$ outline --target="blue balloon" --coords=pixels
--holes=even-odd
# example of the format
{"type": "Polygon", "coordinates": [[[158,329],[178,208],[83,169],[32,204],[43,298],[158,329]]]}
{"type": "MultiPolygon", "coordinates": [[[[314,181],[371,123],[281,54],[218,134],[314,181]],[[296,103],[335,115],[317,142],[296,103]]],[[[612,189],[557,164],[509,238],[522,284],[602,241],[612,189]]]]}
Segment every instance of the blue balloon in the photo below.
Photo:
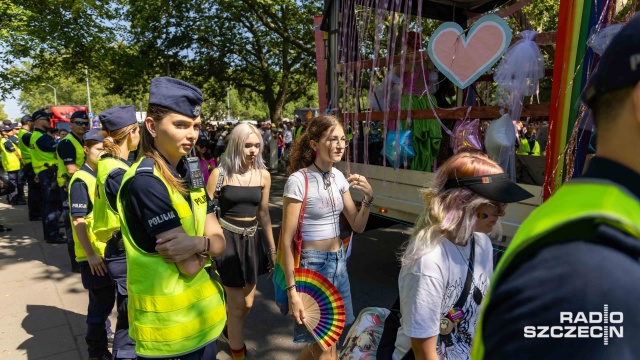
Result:
{"type": "Polygon", "coordinates": [[[386,138],[386,145],[381,154],[384,155],[393,168],[397,168],[397,164],[405,159],[409,160],[415,158],[415,152],[413,146],[412,130],[408,130],[406,131],[400,131],[398,143],[396,140],[396,131],[388,131],[386,138]]]}

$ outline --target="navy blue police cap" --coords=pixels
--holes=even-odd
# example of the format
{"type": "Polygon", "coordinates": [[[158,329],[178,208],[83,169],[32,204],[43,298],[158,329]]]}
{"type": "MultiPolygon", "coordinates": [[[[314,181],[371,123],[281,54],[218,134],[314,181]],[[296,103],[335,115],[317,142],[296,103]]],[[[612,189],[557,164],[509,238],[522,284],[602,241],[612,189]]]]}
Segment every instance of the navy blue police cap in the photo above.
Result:
{"type": "Polygon", "coordinates": [[[33,121],[32,117],[29,115],[24,115],[21,119],[21,123],[23,124],[27,124],[28,122],[33,121]]]}
{"type": "Polygon", "coordinates": [[[88,141],[92,140],[94,141],[103,142],[104,138],[102,135],[102,131],[99,129],[91,129],[83,135],[83,141],[88,141]]]}
{"type": "Polygon", "coordinates": [[[39,110],[33,113],[32,118],[34,121],[40,119],[38,118],[43,118],[50,119],[52,115],[53,114],[42,110],[39,110]]]}
{"type": "Polygon", "coordinates": [[[130,105],[125,106],[116,106],[108,109],[102,112],[98,116],[103,128],[108,131],[114,131],[125,127],[137,123],[136,116],[136,112],[134,107],[130,105]]]}
{"type": "Polygon", "coordinates": [[[151,80],[149,96],[149,104],[158,105],[169,109],[186,116],[194,118],[201,114],[201,107],[203,100],[202,92],[196,87],[184,81],[169,77],[157,77],[151,80]]]}
{"type": "Polygon", "coordinates": [[[86,111],[82,110],[78,111],[76,111],[71,115],[70,119],[88,119],[88,115],[86,111]]]}
{"type": "Polygon", "coordinates": [[[4,132],[7,132],[12,130],[12,127],[10,126],[5,125],[1,127],[0,130],[4,132]]]}
{"type": "Polygon", "coordinates": [[[10,120],[4,120],[3,123],[4,126],[10,126],[12,125],[12,121],[10,120]]]}
{"type": "Polygon", "coordinates": [[[13,129],[18,128],[22,127],[21,126],[21,124],[17,123],[13,123],[12,126],[13,129]]]}
{"type": "Polygon", "coordinates": [[[640,16],[635,15],[619,32],[612,40],[602,55],[598,64],[598,68],[591,76],[582,94],[582,99],[588,107],[592,107],[597,99],[603,95],[609,93],[629,87],[635,86],[640,80],[640,16]]]}

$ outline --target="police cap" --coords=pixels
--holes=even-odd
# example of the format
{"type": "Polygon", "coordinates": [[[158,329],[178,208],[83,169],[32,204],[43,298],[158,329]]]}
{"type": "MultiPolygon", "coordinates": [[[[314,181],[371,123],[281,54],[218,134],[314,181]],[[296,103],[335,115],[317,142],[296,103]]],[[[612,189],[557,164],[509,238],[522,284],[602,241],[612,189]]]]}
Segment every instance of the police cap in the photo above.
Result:
{"type": "Polygon", "coordinates": [[[125,106],[116,106],[108,109],[102,112],[98,116],[103,128],[108,131],[114,131],[136,123],[137,123],[136,116],[135,108],[130,105],[125,106]]]}
{"type": "Polygon", "coordinates": [[[88,119],[88,115],[86,111],[82,110],[78,111],[76,111],[71,115],[70,119],[88,119]]]}
{"type": "Polygon", "coordinates": [[[28,122],[33,121],[32,117],[29,115],[24,115],[21,119],[21,123],[23,124],[27,124],[28,122]]]}
{"type": "Polygon", "coordinates": [[[102,135],[102,131],[99,129],[91,129],[83,135],[83,141],[87,141],[91,140],[101,142],[105,139],[102,135]]]}
{"type": "Polygon", "coordinates": [[[32,119],[35,121],[41,118],[43,118],[50,119],[52,115],[53,114],[42,110],[38,110],[32,115],[32,119]]]}
{"type": "Polygon", "coordinates": [[[157,77],[151,80],[149,96],[149,104],[158,105],[169,109],[186,116],[193,118],[198,117],[201,113],[201,106],[203,101],[203,97],[200,89],[188,83],[181,80],[169,77],[157,77]]]}

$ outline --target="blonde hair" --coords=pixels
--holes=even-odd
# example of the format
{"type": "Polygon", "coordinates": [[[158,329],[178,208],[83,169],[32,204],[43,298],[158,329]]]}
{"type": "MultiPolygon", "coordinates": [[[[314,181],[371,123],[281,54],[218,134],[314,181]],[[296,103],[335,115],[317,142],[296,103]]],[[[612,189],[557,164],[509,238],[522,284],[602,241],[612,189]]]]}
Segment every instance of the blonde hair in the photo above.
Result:
{"type": "MultiPolygon", "coordinates": [[[[146,126],[143,126],[141,132],[140,150],[138,158],[147,157],[153,158],[156,166],[167,184],[172,188],[185,195],[189,192],[183,180],[176,178],[173,174],[163,157],[154,145],[154,138],[149,131],[146,126]]],[[[157,123],[161,122],[166,116],[176,112],[161,106],[152,104],[148,104],[147,117],[151,117],[157,123]]]]}
{"type": "Polygon", "coordinates": [[[262,158],[262,154],[264,147],[263,139],[257,128],[251,124],[241,123],[236,126],[228,136],[228,141],[225,153],[221,160],[220,166],[224,169],[225,173],[230,176],[237,173],[241,170],[244,157],[244,145],[250,135],[254,134],[258,137],[260,144],[259,152],[254,160],[253,165],[254,169],[263,169],[266,167],[262,158]]]}
{"type": "Polygon", "coordinates": [[[479,152],[462,152],[452,157],[441,166],[435,173],[435,177],[429,187],[420,190],[425,207],[418,219],[413,234],[405,246],[401,258],[402,265],[409,264],[419,259],[445,239],[449,240],[458,245],[464,244],[474,232],[477,221],[477,209],[479,205],[491,203],[488,199],[482,197],[467,188],[444,189],[445,182],[450,179],[463,178],[504,173],[503,169],[486,155],[479,152]]]}
{"type": "Polygon", "coordinates": [[[130,133],[134,131],[139,126],[135,123],[113,131],[102,130],[101,134],[104,138],[103,143],[105,153],[115,157],[120,157],[120,147],[127,139],[130,133]]]}

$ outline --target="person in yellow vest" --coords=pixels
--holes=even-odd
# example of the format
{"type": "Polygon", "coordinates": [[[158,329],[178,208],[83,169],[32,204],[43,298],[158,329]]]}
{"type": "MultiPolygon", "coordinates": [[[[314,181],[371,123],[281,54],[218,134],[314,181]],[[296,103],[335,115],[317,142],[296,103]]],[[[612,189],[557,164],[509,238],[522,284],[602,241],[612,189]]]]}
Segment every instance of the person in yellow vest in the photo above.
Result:
{"type": "Polygon", "coordinates": [[[105,243],[97,241],[91,230],[94,217],[93,206],[94,200],[97,164],[103,151],[103,138],[98,128],[83,134],[83,149],[86,159],[83,165],[75,171],[68,184],[69,191],[68,200],[70,211],[69,215],[73,225],[72,234],[75,249],[74,254],[81,270],[83,287],[89,291],[89,303],[87,313],[87,328],[85,338],[88,348],[89,360],[111,360],[112,356],[108,348],[108,341],[106,327],[106,321],[115,304],[115,285],[108,275],[106,266],[103,259],[104,255],[105,243]]]}
{"type": "Polygon", "coordinates": [[[66,238],[58,231],[58,223],[61,213],[62,200],[60,196],[60,191],[56,179],[56,149],[57,145],[53,137],[47,133],[51,130],[50,121],[52,114],[41,110],[34,113],[32,117],[34,120],[35,130],[30,139],[29,144],[33,169],[38,179],[41,189],[43,210],[42,211],[42,218],[44,238],[47,243],[67,243],[66,238]]]}
{"type": "Polygon", "coordinates": [[[99,161],[96,176],[96,184],[94,208],[94,220],[92,228],[97,240],[107,244],[105,251],[105,260],[110,276],[115,283],[117,291],[116,300],[118,314],[113,349],[114,359],[135,359],[135,345],[129,334],[127,278],[127,270],[125,252],[120,229],[120,218],[116,202],[124,174],[130,168],[130,164],[127,160],[129,153],[137,148],[140,140],[140,133],[136,118],[135,108],[131,106],[116,106],[103,111],[99,115],[104,137],[103,145],[105,154],[99,161]]]}
{"type": "Polygon", "coordinates": [[[591,110],[598,134],[596,156],[592,158],[582,176],[564,184],[523,222],[497,266],[478,321],[472,353],[472,359],[640,359],[640,343],[636,334],[640,333],[640,316],[637,308],[640,295],[640,160],[634,147],[625,145],[640,142],[640,17],[635,16],[615,35],[602,55],[582,94],[582,99],[591,110]]]}
{"type": "Polygon", "coordinates": [[[74,246],[74,242],[72,234],[72,228],[69,215],[68,190],[68,185],[69,181],[73,175],[82,165],[85,159],[82,136],[89,130],[89,122],[87,113],[84,111],[75,111],[70,118],[70,124],[71,132],[66,135],[58,144],[57,149],[57,182],[61,192],[62,204],[62,215],[64,220],[67,239],[68,251],[71,262],[71,266],[72,272],[80,272],[79,266],[75,259],[74,246]]]}
{"type": "Polygon", "coordinates": [[[302,123],[302,121],[296,114],[295,121],[293,131],[293,137],[294,141],[300,137],[304,131],[305,129],[302,123]]]}
{"type": "Polygon", "coordinates": [[[531,121],[529,121],[524,129],[527,129],[520,137],[520,144],[516,152],[518,154],[522,155],[541,156],[540,145],[536,137],[536,124],[531,121]]]}
{"type": "Polygon", "coordinates": [[[493,269],[493,249],[488,233],[500,237],[498,221],[505,213],[507,204],[523,200],[533,196],[513,182],[500,166],[486,155],[479,152],[462,152],[452,157],[439,167],[430,186],[421,191],[425,209],[417,220],[416,227],[401,257],[402,265],[398,281],[401,316],[392,359],[468,359],[474,333],[478,310],[488,286],[493,269]]]}
{"type": "Polygon", "coordinates": [[[22,154],[23,166],[23,173],[26,180],[28,193],[27,203],[29,216],[29,221],[41,221],[42,213],[42,197],[40,185],[36,180],[36,176],[34,171],[31,156],[30,141],[34,124],[31,115],[26,115],[21,118],[21,124],[22,126],[18,133],[19,148],[22,154]]]}
{"type": "Polygon", "coordinates": [[[5,126],[1,127],[2,137],[0,141],[0,148],[2,156],[2,162],[3,168],[7,174],[8,181],[17,187],[12,192],[7,194],[7,202],[12,205],[25,204],[18,202],[18,188],[21,184],[19,173],[20,171],[22,161],[19,150],[9,138],[9,137],[12,132],[12,128],[9,126],[5,126]]]}
{"type": "Polygon", "coordinates": [[[216,340],[221,333],[226,320],[222,285],[211,278],[205,267],[211,258],[225,251],[225,241],[221,228],[216,218],[211,196],[207,194],[197,160],[187,162],[186,158],[193,148],[201,125],[200,110],[203,99],[199,89],[178,79],[159,77],[151,81],[147,114],[142,130],[141,157],[126,173],[118,197],[118,208],[121,215],[122,234],[127,254],[130,324],[130,333],[135,340],[138,359],[216,360],[216,340]]]}

